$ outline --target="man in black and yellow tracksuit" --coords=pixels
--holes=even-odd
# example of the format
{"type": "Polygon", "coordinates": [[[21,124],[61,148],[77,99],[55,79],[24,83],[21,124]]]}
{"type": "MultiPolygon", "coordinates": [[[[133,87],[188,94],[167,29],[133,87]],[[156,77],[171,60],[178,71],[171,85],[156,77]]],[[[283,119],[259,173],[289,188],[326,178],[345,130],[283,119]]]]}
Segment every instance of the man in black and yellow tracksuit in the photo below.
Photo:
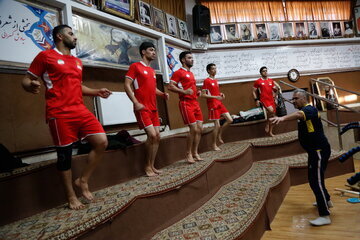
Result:
{"type": "Polygon", "coordinates": [[[331,224],[329,207],[332,207],[332,203],[324,182],[324,175],[331,152],[331,149],[323,130],[322,122],[317,109],[314,107],[308,104],[306,91],[301,90],[295,90],[292,99],[294,105],[299,111],[293,113],[282,117],[275,117],[270,119],[271,123],[278,124],[279,122],[298,119],[298,138],[301,145],[306,151],[308,154],[308,178],[310,186],[316,197],[316,202],[315,204],[318,208],[319,218],[310,221],[311,225],[319,226],[331,224]]]}

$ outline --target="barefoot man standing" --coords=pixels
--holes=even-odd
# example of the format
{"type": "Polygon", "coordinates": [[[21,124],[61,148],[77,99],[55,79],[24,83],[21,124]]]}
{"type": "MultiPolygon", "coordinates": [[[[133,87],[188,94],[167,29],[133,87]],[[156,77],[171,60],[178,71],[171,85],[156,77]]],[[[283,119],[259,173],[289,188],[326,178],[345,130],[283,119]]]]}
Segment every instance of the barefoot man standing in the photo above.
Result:
{"type": "Polygon", "coordinates": [[[95,117],[86,107],[83,102],[83,95],[94,96],[99,96],[105,98],[109,97],[112,92],[105,88],[97,89],[92,89],[82,85],[82,64],[81,60],[71,55],[71,49],[75,48],[77,40],[71,28],[66,25],[59,25],[53,29],[53,37],[55,44],[55,48],[50,50],[46,50],[39,53],[32,62],[22,82],[23,88],[29,93],[39,94],[41,85],[40,80],[41,78],[46,88],[45,92],[46,104],[46,120],[49,126],[52,137],[57,150],[57,165],[64,187],[70,209],[81,209],[85,207],[78,199],[73,189],[71,165],[72,153],[72,144],[80,139],[88,141],[92,148],[89,154],[89,160],[80,177],[75,180],[74,184],[81,190],[83,197],[91,202],[94,198],[88,187],[88,182],[91,175],[97,165],[100,161],[107,146],[107,139],[104,130],[101,125],[95,117]]]}
{"type": "Polygon", "coordinates": [[[202,160],[198,153],[198,147],[200,142],[202,130],[202,126],[203,118],[200,106],[197,100],[197,94],[196,81],[194,76],[190,69],[193,65],[194,60],[191,52],[189,51],[180,52],[179,59],[183,66],[173,74],[170,81],[168,89],[179,94],[179,106],[181,114],[183,118],[184,124],[188,125],[190,129],[189,134],[187,138],[187,149],[186,158],[189,163],[193,163],[197,160],[202,160]]]}

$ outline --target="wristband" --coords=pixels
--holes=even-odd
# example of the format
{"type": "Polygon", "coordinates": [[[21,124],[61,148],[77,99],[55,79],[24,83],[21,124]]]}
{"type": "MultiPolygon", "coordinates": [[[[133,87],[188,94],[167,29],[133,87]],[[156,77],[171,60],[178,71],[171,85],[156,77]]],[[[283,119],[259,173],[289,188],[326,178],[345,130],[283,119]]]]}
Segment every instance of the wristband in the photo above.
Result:
{"type": "Polygon", "coordinates": [[[259,99],[257,98],[255,98],[254,101],[259,101],[259,99]]]}

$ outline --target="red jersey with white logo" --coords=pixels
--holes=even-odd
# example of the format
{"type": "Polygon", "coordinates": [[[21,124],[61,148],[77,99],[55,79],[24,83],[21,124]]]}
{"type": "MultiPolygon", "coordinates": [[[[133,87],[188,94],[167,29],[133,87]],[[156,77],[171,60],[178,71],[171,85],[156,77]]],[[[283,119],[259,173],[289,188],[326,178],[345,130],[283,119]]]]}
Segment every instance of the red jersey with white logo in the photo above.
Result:
{"type": "Polygon", "coordinates": [[[157,110],[156,105],[156,75],[154,69],[142,62],[138,62],[130,65],[129,70],[125,76],[133,80],[134,93],[136,98],[140,103],[144,105],[147,110],[153,111],[157,110]]]}
{"type": "Polygon", "coordinates": [[[83,103],[82,90],[82,64],[81,60],[71,55],[64,55],[56,49],[46,50],[39,53],[32,62],[28,70],[30,74],[40,78],[43,80],[46,87],[45,97],[46,101],[46,119],[55,118],[74,118],[90,112],[83,103]]]}
{"type": "Polygon", "coordinates": [[[260,78],[254,82],[254,88],[256,88],[260,90],[260,101],[266,106],[275,106],[275,104],[273,94],[273,90],[275,87],[274,81],[273,80],[269,78],[265,80],[261,78],[260,78]]]}
{"type": "MultiPolygon", "coordinates": [[[[209,77],[210,78],[205,79],[203,83],[202,89],[205,90],[207,90],[207,94],[211,96],[220,96],[220,91],[218,83],[218,81],[209,77]]],[[[207,104],[209,109],[211,108],[215,108],[218,106],[222,104],[222,103],[220,100],[212,98],[207,98],[207,104]]]]}
{"type": "Polygon", "coordinates": [[[193,73],[182,67],[181,68],[172,74],[171,80],[175,83],[178,88],[185,90],[190,88],[193,90],[193,94],[189,95],[184,95],[186,94],[179,93],[179,96],[180,100],[192,100],[197,99],[197,94],[196,81],[194,76],[193,73]]]}

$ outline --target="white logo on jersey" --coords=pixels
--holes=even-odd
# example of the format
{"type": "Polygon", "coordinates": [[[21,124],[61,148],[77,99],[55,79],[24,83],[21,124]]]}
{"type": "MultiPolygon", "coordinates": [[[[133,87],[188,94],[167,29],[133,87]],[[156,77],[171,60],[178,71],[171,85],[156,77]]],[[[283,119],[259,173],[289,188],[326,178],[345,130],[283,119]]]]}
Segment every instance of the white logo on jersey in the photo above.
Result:
{"type": "Polygon", "coordinates": [[[82,67],[79,65],[77,65],[77,68],[81,70],[82,70],[82,67]]]}
{"type": "Polygon", "coordinates": [[[61,59],[60,59],[56,62],[60,65],[62,65],[66,63],[61,59]]]}
{"type": "Polygon", "coordinates": [[[260,83],[263,85],[265,85],[265,83],[260,83]]]}
{"type": "Polygon", "coordinates": [[[185,74],[187,75],[185,76],[189,78],[191,76],[189,74],[185,74]]]}
{"type": "Polygon", "coordinates": [[[215,86],[215,83],[212,83],[212,86],[215,86]]]}
{"type": "Polygon", "coordinates": [[[156,79],[156,75],[154,75],[155,80],[156,79]]]}
{"type": "Polygon", "coordinates": [[[148,72],[144,70],[144,74],[148,74],[148,72]]]}

